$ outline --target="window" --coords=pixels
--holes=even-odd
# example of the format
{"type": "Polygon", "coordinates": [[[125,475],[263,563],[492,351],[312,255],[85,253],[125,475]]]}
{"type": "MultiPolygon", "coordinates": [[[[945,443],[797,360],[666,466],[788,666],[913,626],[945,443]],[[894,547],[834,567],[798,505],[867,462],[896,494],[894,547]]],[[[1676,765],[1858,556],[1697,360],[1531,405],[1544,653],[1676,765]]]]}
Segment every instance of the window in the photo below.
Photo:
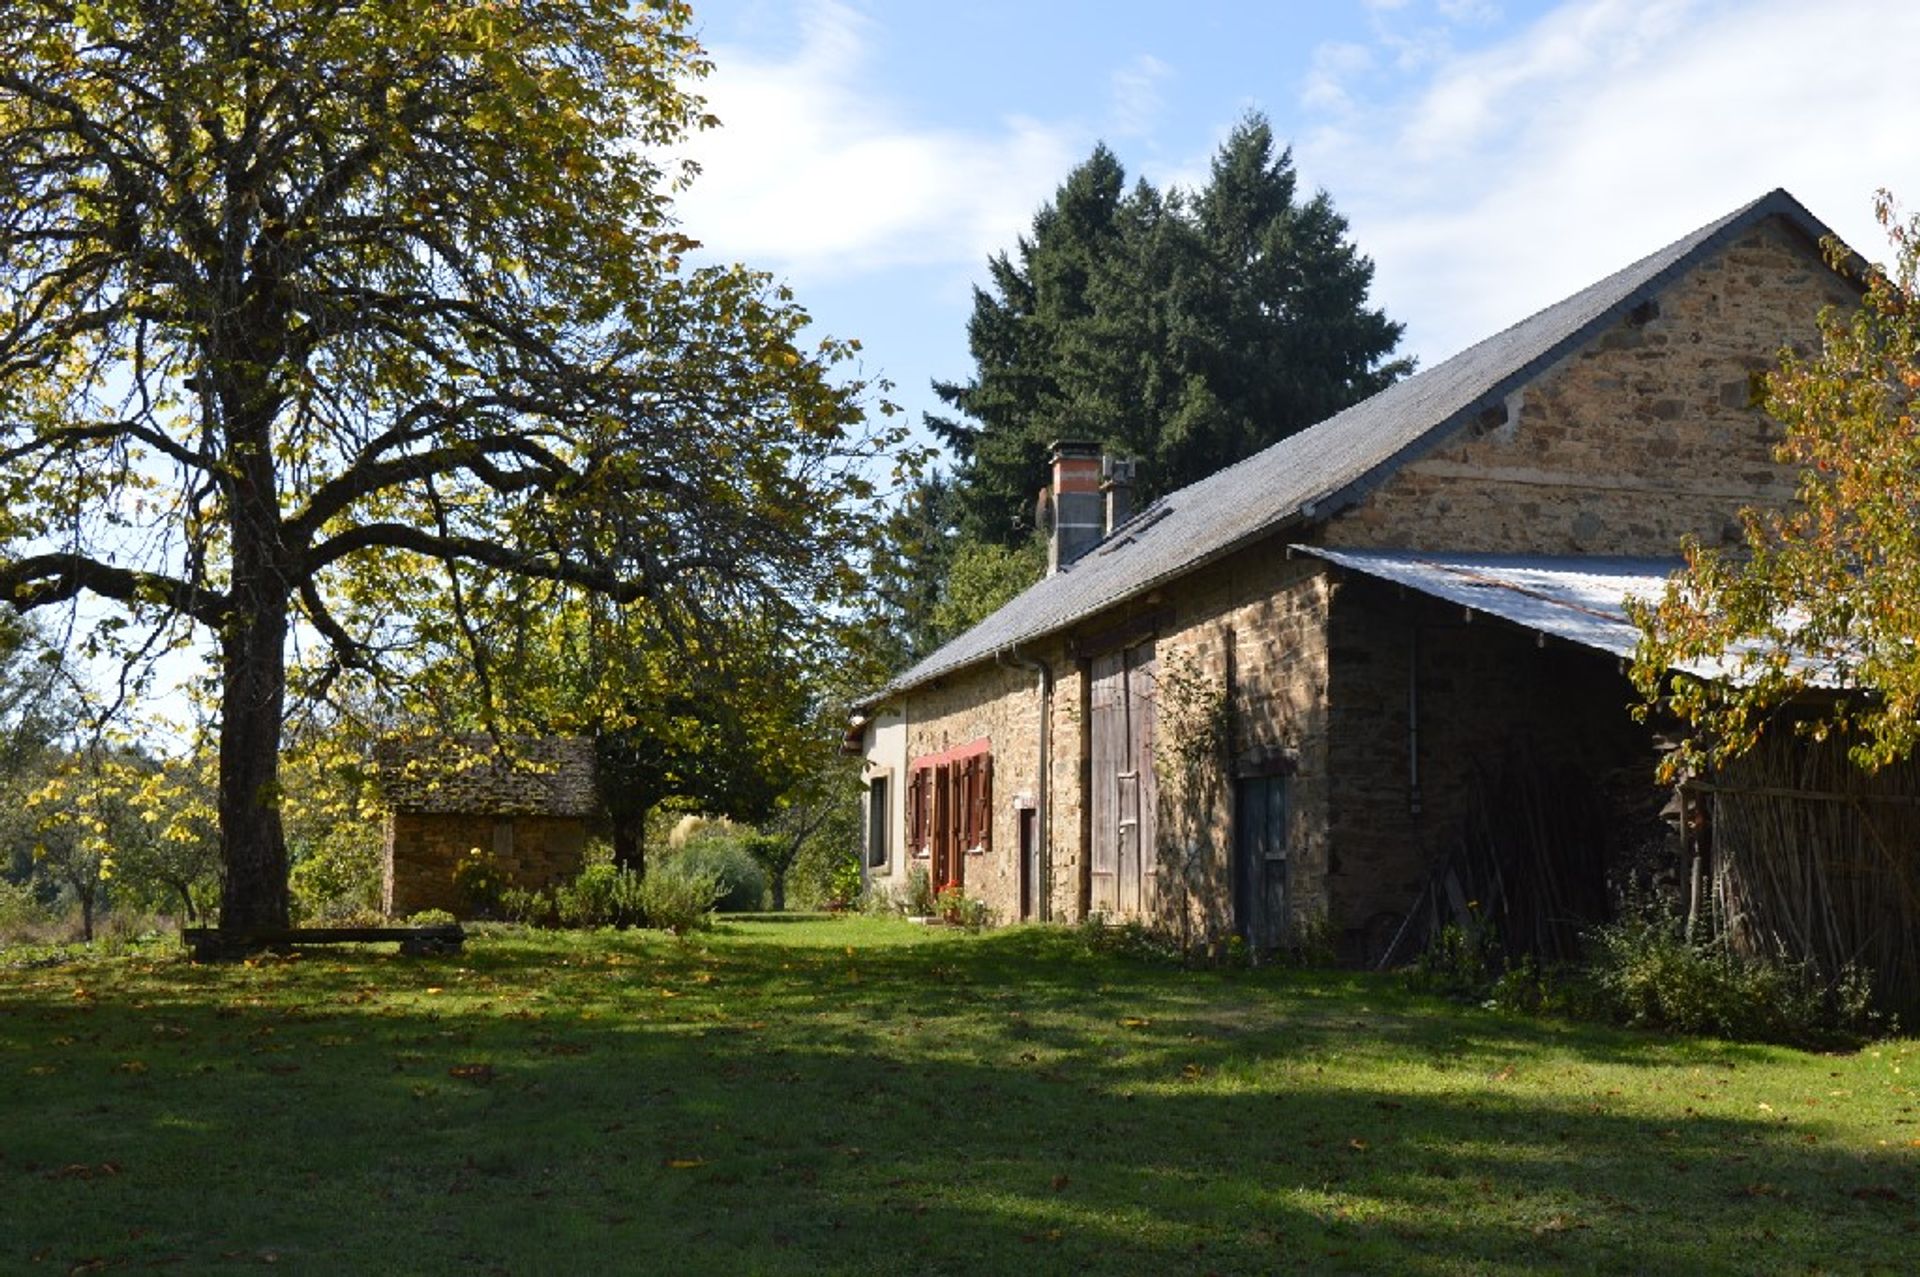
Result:
{"type": "Polygon", "coordinates": [[[966,876],[965,860],[970,856],[990,852],[993,815],[991,742],[984,738],[912,760],[905,789],[910,856],[930,861],[928,868],[935,891],[962,886],[966,876]]]}
{"type": "Polygon", "coordinates": [[[885,868],[889,859],[888,834],[889,830],[888,813],[889,786],[886,776],[875,776],[869,783],[868,794],[866,862],[870,868],[885,868]]]}

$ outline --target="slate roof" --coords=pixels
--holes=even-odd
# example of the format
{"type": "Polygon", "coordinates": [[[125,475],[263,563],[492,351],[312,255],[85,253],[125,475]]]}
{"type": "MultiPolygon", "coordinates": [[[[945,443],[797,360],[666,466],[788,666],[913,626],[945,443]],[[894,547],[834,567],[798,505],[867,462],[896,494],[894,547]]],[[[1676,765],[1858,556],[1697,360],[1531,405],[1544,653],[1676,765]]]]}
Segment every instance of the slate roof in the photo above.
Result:
{"type": "Polygon", "coordinates": [[[487,736],[463,737],[390,739],[376,745],[375,756],[383,797],[391,811],[409,814],[590,816],[599,809],[594,742],[588,737],[517,738],[509,742],[510,754],[504,757],[487,736]]]}
{"type": "Polygon", "coordinates": [[[1286,526],[1325,517],[1355,501],[1406,463],[1434,446],[1667,286],[1682,273],[1769,217],[1780,217],[1816,243],[1833,233],[1785,190],[1778,189],[1454,356],[1248,458],[1148,505],[1086,556],[1040,581],[980,623],[896,677],[879,695],[906,690],[1047,635],[1153,588],[1286,526]]]}

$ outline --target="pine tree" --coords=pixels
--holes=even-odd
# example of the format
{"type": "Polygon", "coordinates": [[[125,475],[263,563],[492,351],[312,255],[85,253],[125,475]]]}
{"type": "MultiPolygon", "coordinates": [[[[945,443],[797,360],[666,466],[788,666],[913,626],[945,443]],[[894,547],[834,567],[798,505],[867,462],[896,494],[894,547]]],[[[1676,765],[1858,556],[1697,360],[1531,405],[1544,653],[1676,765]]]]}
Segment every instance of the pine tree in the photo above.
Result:
{"type": "Polygon", "coordinates": [[[968,333],[976,371],[967,383],[936,382],[934,390],[957,414],[926,420],[955,453],[957,525],[962,538],[1013,546],[1031,534],[1033,497],[1043,478],[1050,441],[1085,438],[1142,459],[1142,494],[1148,498],[1202,478],[1372,394],[1411,369],[1411,360],[1390,360],[1403,328],[1366,304],[1373,266],[1347,239],[1347,225],[1323,191],[1301,202],[1289,150],[1277,150],[1270,124],[1256,113],[1244,119],[1218,151],[1203,191],[1162,193],[1143,180],[1127,191],[1123,167],[1104,144],[1071,173],[1018,246],[1017,260],[1003,254],[991,260],[989,287],[977,290],[968,333]]]}

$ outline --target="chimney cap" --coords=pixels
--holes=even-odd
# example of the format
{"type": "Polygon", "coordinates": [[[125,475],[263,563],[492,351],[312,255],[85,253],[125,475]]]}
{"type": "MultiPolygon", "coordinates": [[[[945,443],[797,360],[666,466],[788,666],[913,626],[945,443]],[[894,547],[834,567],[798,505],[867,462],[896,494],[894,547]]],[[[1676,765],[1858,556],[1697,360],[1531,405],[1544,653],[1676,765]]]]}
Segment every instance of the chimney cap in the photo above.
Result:
{"type": "Polygon", "coordinates": [[[1054,441],[1048,446],[1052,457],[1057,460],[1064,457],[1097,457],[1102,455],[1101,445],[1095,442],[1085,440],[1064,439],[1054,441]]]}

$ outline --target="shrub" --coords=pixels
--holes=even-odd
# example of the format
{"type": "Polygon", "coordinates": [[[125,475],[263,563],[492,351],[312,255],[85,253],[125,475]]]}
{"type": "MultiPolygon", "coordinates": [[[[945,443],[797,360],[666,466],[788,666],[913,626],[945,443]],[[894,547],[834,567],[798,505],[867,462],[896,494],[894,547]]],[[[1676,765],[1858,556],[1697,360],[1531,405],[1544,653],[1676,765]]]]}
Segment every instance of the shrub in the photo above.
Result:
{"type": "Polygon", "coordinates": [[[1476,920],[1466,925],[1446,923],[1416,960],[1410,975],[1410,983],[1416,988],[1476,999],[1486,997],[1500,969],[1499,945],[1492,928],[1476,920]]]}
{"type": "Polygon", "coordinates": [[[766,876],[761,866],[736,838],[710,834],[689,841],[682,851],[670,858],[662,868],[667,871],[714,878],[720,894],[714,908],[723,913],[756,911],[762,907],[766,889],[766,876]]]}
{"type": "Polygon", "coordinates": [[[381,865],[384,854],[384,836],[379,825],[370,821],[343,821],[327,829],[321,837],[296,844],[292,849],[293,864],[290,875],[291,913],[295,922],[339,925],[381,908],[381,865]]]}
{"type": "Polygon", "coordinates": [[[929,870],[924,865],[916,864],[909,869],[906,893],[902,906],[907,915],[915,917],[930,917],[935,915],[936,908],[929,870]]]}
{"type": "Polygon", "coordinates": [[[46,914],[28,883],[14,883],[0,877],[0,942],[10,938],[46,920],[46,914]]]}
{"type": "Polygon", "coordinates": [[[945,922],[963,927],[970,931],[979,931],[991,921],[991,912],[983,901],[967,896],[959,886],[949,886],[940,892],[935,899],[935,912],[945,922]]]}
{"type": "Polygon", "coordinates": [[[1082,946],[1089,954],[1114,955],[1131,959],[1155,962],[1180,961],[1185,957],[1178,945],[1168,937],[1157,933],[1136,917],[1115,924],[1101,911],[1092,911],[1077,925],[1077,935],[1082,946]]]}
{"type": "Polygon", "coordinates": [[[828,909],[838,911],[853,907],[861,898],[864,885],[861,866],[857,857],[847,857],[835,864],[828,876],[826,895],[824,903],[828,909]]]}
{"type": "Polygon", "coordinates": [[[1827,1045],[1883,1030],[1871,1006],[1870,978],[1851,964],[1829,980],[1811,964],[1740,956],[1720,942],[1688,943],[1676,918],[1641,913],[1597,929],[1590,937],[1591,976],[1603,1010],[1621,1022],[1687,1033],[1805,1045],[1827,1045]]]}
{"type": "Polygon", "coordinates": [[[453,886],[470,916],[485,918],[501,914],[504,893],[508,886],[504,869],[497,857],[475,846],[455,864],[452,873],[453,886]]]}
{"type": "Polygon", "coordinates": [[[546,926],[553,922],[555,914],[555,903],[552,895],[546,891],[507,887],[502,890],[500,900],[500,910],[503,917],[509,921],[534,926],[546,926]]]}
{"type": "Polygon", "coordinates": [[[712,912],[723,894],[721,884],[713,874],[686,869],[683,863],[670,863],[639,882],[638,899],[648,926],[679,935],[712,926],[712,912]]]}
{"type": "Polygon", "coordinates": [[[638,925],[646,918],[641,896],[642,879],[631,871],[605,863],[588,865],[569,883],[563,884],[555,890],[555,910],[562,925],[581,928],[608,926],[625,927],[638,925]]]}
{"type": "Polygon", "coordinates": [[[441,909],[428,909],[415,912],[406,918],[405,925],[418,927],[451,925],[457,921],[452,913],[441,909]]]}
{"type": "Polygon", "coordinates": [[[901,916],[905,911],[903,897],[884,881],[869,881],[856,900],[856,907],[864,914],[878,917],[901,916]]]}

